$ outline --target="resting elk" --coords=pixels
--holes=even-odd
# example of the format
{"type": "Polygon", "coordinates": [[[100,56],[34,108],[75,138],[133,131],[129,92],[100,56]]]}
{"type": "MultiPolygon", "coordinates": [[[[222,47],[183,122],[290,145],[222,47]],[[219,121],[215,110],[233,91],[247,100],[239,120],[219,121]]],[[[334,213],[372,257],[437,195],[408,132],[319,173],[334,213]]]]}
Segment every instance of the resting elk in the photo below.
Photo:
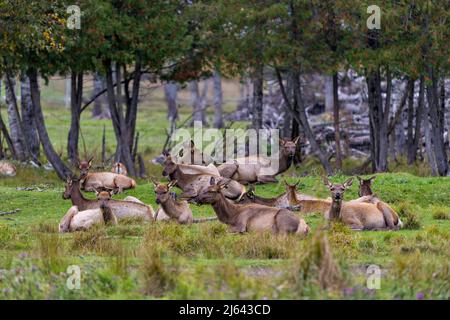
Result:
{"type": "Polygon", "coordinates": [[[329,181],[328,178],[324,178],[324,182],[331,192],[332,203],[330,208],[326,217],[327,219],[341,221],[355,230],[398,230],[402,225],[397,213],[381,201],[377,201],[376,203],[369,203],[357,201],[343,202],[344,193],[352,184],[353,178],[348,179],[344,184],[334,184],[329,181]]]}
{"type": "Polygon", "coordinates": [[[174,159],[177,164],[203,165],[208,166],[214,162],[212,157],[204,153],[200,149],[196,148],[193,140],[183,142],[183,147],[179,150],[178,154],[174,159]]]}
{"type": "Polygon", "coordinates": [[[243,184],[254,183],[262,183],[277,182],[275,176],[284,172],[289,169],[293,161],[295,154],[299,137],[291,141],[280,139],[280,149],[278,155],[278,167],[268,158],[260,156],[249,156],[235,159],[233,163],[227,163],[221,164],[218,168],[221,176],[233,179],[243,184]]]}
{"type": "Polygon", "coordinates": [[[59,232],[70,232],[87,230],[95,224],[100,223],[107,225],[117,225],[117,218],[109,206],[109,202],[111,198],[111,193],[106,191],[102,191],[97,193],[97,198],[100,204],[100,208],[81,211],[80,212],[78,206],[72,206],[67,212],[61,220],[59,224],[59,232]]]}
{"type": "MultiPolygon", "coordinates": [[[[162,175],[170,178],[171,181],[176,180],[176,185],[184,192],[179,196],[182,198],[193,199],[199,195],[203,190],[209,186],[209,182],[212,176],[213,177],[218,180],[222,179],[216,167],[211,164],[208,166],[188,165],[178,164],[173,161],[171,155],[166,155],[163,165],[163,170],[162,175]]],[[[231,181],[228,186],[227,190],[224,191],[225,196],[230,199],[239,199],[245,192],[245,187],[237,182],[235,181],[231,181]]]]}
{"type": "Polygon", "coordinates": [[[198,197],[200,202],[211,204],[219,220],[229,226],[229,231],[233,233],[242,233],[256,231],[270,231],[275,234],[286,234],[290,233],[305,234],[309,233],[309,228],[304,220],[300,218],[290,211],[286,209],[277,208],[256,204],[236,204],[232,202],[225,197],[224,193],[230,180],[221,179],[217,184],[214,177],[210,177],[210,186],[201,193],[198,197]]]}
{"type": "Polygon", "coordinates": [[[83,161],[79,162],[80,176],[83,182],[80,189],[87,191],[94,191],[100,188],[105,188],[117,190],[118,194],[122,192],[126,189],[131,189],[135,188],[136,184],[135,180],[124,175],[110,172],[96,172],[90,173],[89,171],[92,165],[93,157],[87,161],[83,161]]]}
{"type": "MultiPolygon", "coordinates": [[[[144,204],[137,199],[137,201],[132,201],[136,198],[130,197],[125,198],[131,200],[117,200],[111,199],[108,203],[111,209],[119,220],[125,218],[138,218],[146,220],[154,220],[154,212],[151,206],[144,204]]],[[[71,199],[73,205],[78,207],[80,211],[91,209],[96,209],[100,207],[100,202],[97,200],[86,199],[83,195],[80,189],[80,179],[76,177],[70,178],[70,176],[67,180],[66,188],[63,194],[63,199],[71,199]]]]}
{"type": "Polygon", "coordinates": [[[217,218],[200,218],[194,219],[192,212],[187,201],[183,200],[177,201],[173,194],[170,190],[178,182],[172,181],[168,184],[164,184],[154,181],[152,181],[154,185],[154,189],[156,196],[156,203],[162,207],[157,211],[155,218],[157,220],[174,220],[181,224],[187,224],[203,222],[214,220],[217,218]],[[169,219],[158,219],[159,214],[169,219]]]}

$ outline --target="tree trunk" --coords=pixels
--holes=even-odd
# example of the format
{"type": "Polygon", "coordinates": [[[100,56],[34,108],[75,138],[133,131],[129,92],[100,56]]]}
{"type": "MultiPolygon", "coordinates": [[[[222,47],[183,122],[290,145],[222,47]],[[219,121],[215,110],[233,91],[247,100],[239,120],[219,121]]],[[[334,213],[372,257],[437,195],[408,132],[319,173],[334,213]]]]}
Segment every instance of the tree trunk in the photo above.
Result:
{"type": "Polygon", "coordinates": [[[30,82],[30,88],[36,125],[40,140],[42,144],[44,152],[49,162],[51,163],[57,174],[61,179],[65,180],[73,174],[68,167],[64,163],[55,151],[52,145],[47,132],[45,125],[44,118],[40,102],[40,93],[37,72],[34,70],[29,70],[28,75],[30,82]]]}
{"type": "Polygon", "coordinates": [[[427,86],[427,91],[429,110],[431,129],[431,136],[433,148],[434,155],[436,162],[438,174],[442,176],[446,176],[448,171],[447,155],[445,151],[445,144],[443,138],[444,133],[443,118],[444,116],[442,108],[439,102],[438,85],[438,78],[434,69],[431,66],[429,72],[429,76],[431,79],[431,84],[427,86]]]}
{"type": "Polygon", "coordinates": [[[222,82],[220,73],[216,70],[214,73],[214,79],[213,77],[214,85],[214,128],[219,128],[219,129],[224,127],[223,116],[223,101],[222,86],[222,82]]]}
{"type": "Polygon", "coordinates": [[[425,83],[424,76],[422,75],[420,76],[419,85],[419,90],[418,105],[416,113],[415,131],[414,135],[413,148],[414,152],[413,153],[413,161],[415,161],[417,157],[417,149],[418,151],[421,135],[421,125],[423,121],[424,107],[425,87],[425,83]]]}
{"type": "Polygon", "coordinates": [[[39,163],[38,159],[40,152],[40,143],[35,121],[35,117],[31,97],[30,87],[30,83],[29,78],[25,75],[21,75],[21,103],[22,123],[22,127],[24,131],[25,139],[28,143],[29,151],[31,156],[35,162],[39,163]]]}
{"type": "Polygon", "coordinates": [[[410,83],[409,84],[408,105],[407,128],[407,163],[410,165],[414,162],[416,150],[414,148],[414,135],[413,131],[414,109],[414,88],[415,80],[411,79],[410,83]]]}
{"type": "MultiPolygon", "coordinates": [[[[107,94],[112,123],[116,137],[117,144],[116,155],[116,160],[122,162],[126,167],[130,176],[137,176],[132,158],[131,151],[132,144],[130,144],[129,139],[130,134],[127,129],[127,125],[122,112],[122,106],[118,102],[114,88],[112,65],[111,61],[107,60],[103,62],[106,72],[106,78],[107,94]]],[[[121,81],[120,66],[116,66],[116,71],[118,87],[121,81]]],[[[121,96],[121,89],[119,87],[116,93],[121,96]]]]}
{"type": "Polygon", "coordinates": [[[199,87],[197,79],[193,81],[191,81],[189,87],[190,87],[191,97],[191,103],[193,108],[193,112],[191,125],[194,125],[195,122],[199,122],[203,125],[207,125],[206,124],[205,110],[202,108],[202,104],[201,97],[199,91],[199,87]]]}
{"type": "Polygon", "coordinates": [[[178,86],[176,82],[170,81],[164,85],[165,98],[167,103],[168,109],[167,117],[169,121],[169,122],[173,122],[177,120],[178,120],[179,116],[178,117],[177,98],[178,86]]]}
{"type": "Polygon", "coordinates": [[[332,77],[333,91],[333,106],[334,124],[335,134],[336,156],[336,168],[337,170],[341,170],[342,164],[341,149],[340,138],[340,125],[339,108],[338,85],[338,74],[339,73],[335,72],[332,77]]]}
{"type": "Polygon", "coordinates": [[[255,68],[252,79],[253,83],[253,98],[252,115],[253,113],[252,122],[252,127],[257,130],[262,128],[263,99],[264,97],[263,88],[264,80],[263,69],[264,69],[262,64],[258,64],[255,68]]]}
{"type": "MultiPolygon", "coordinates": [[[[94,106],[92,112],[92,117],[96,119],[110,119],[111,117],[108,108],[104,105],[106,105],[104,95],[100,95],[94,102],[94,106]]],[[[94,88],[93,93],[91,99],[98,95],[98,94],[104,90],[105,90],[105,81],[104,77],[97,72],[93,74],[93,86],[94,88]]]]}
{"type": "Polygon", "coordinates": [[[326,111],[330,112],[334,110],[334,106],[333,102],[334,100],[333,81],[333,77],[328,75],[325,75],[325,93],[324,91],[325,97],[325,107],[326,111]]]}
{"type": "Polygon", "coordinates": [[[278,69],[275,69],[277,77],[278,82],[280,86],[280,90],[286,105],[287,109],[298,123],[300,123],[311,146],[311,148],[316,154],[325,170],[328,175],[332,175],[333,171],[330,164],[329,165],[328,157],[324,154],[316,140],[313,132],[309,124],[306,114],[305,108],[303,102],[301,91],[300,80],[300,75],[298,71],[292,72],[293,78],[293,91],[298,103],[298,113],[294,111],[292,104],[287,95],[283,82],[282,78],[281,73],[278,69]]]}
{"type": "MultiPolygon", "coordinates": [[[[9,133],[1,115],[1,108],[0,109],[0,133],[2,133],[5,138],[6,141],[11,154],[14,159],[15,157],[15,152],[12,140],[11,139],[9,133]]],[[[1,107],[1,103],[0,106],[1,107]]]]}
{"type": "Polygon", "coordinates": [[[77,164],[79,160],[78,144],[79,140],[80,122],[81,106],[82,102],[83,86],[83,73],[78,73],[72,72],[71,77],[71,101],[70,105],[71,111],[71,124],[68,136],[67,150],[69,159],[73,165],[77,164]]]}

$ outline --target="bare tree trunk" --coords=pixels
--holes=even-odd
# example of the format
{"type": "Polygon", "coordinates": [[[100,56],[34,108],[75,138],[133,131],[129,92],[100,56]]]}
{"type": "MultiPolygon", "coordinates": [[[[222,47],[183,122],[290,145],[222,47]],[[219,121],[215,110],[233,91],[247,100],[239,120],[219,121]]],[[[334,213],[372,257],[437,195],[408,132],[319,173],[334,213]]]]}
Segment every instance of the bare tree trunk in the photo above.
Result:
{"type": "Polygon", "coordinates": [[[178,89],[178,85],[176,82],[170,81],[164,85],[165,98],[168,106],[168,112],[167,117],[170,122],[172,122],[178,120],[177,96],[178,89]]]}
{"type": "Polygon", "coordinates": [[[333,110],[334,106],[333,101],[334,101],[333,82],[333,77],[328,75],[326,75],[324,76],[325,80],[325,93],[324,91],[325,97],[325,109],[330,112],[333,110]]]}
{"type": "Polygon", "coordinates": [[[55,151],[52,145],[47,132],[45,125],[44,118],[40,102],[40,93],[38,79],[36,70],[28,70],[28,76],[30,80],[30,86],[31,96],[33,104],[35,117],[35,121],[40,140],[42,144],[44,152],[48,160],[52,165],[56,172],[59,177],[64,180],[72,174],[70,170],[64,163],[55,151]]]}
{"type": "MultiPolygon", "coordinates": [[[[112,117],[111,116],[108,109],[106,105],[107,104],[105,100],[104,95],[101,96],[94,100],[94,106],[92,112],[92,117],[98,119],[109,119],[112,117]]],[[[106,86],[104,77],[97,72],[93,74],[93,86],[94,88],[93,93],[91,98],[94,98],[96,96],[105,89],[106,86]]]]}
{"type": "Polygon", "coordinates": [[[198,80],[190,81],[191,103],[193,107],[193,112],[192,121],[191,125],[194,125],[195,122],[199,122],[203,125],[206,125],[205,109],[202,109],[202,104],[201,97],[199,91],[198,80]]]}
{"type": "Polygon", "coordinates": [[[340,138],[340,124],[339,108],[338,85],[338,74],[339,73],[335,72],[332,77],[333,91],[333,106],[334,124],[335,134],[336,156],[336,168],[337,170],[341,170],[342,164],[341,149],[340,138]]]}
{"type": "Polygon", "coordinates": [[[21,102],[22,124],[23,132],[24,130],[25,140],[27,141],[31,157],[32,157],[35,162],[39,163],[38,159],[40,152],[40,143],[35,121],[35,117],[31,97],[30,83],[29,78],[25,75],[21,75],[21,102]]]}
{"type": "Polygon", "coordinates": [[[68,135],[67,150],[69,159],[73,165],[77,164],[79,160],[78,144],[79,140],[80,122],[81,106],[82,102],[83,88],[83,73],[78,73],[72,72],[71,77],[71,101],[70,105],[71,111],[71,124],[70,129],[68,135]]]}
{"type": "MultiPolygon", "coordinates": [[[[15,152],[12,140],[11,139],[9,133],[1,115],[1,113],[0,111],[0,134],[1,132],[5,138],[6,141],[11,154],[14,159],[15,157],[15,152]]],[[[0,110],[1,111],[1,107],[0,109],[0,110]]],[[[1,106],[1,103],[0,105],[1,106]]]]}
{"type": "Polygon", "coordinates": [[[432,146],[432,135],[430,126],[429,113],[429,105],[425,108],[424,112],[425,111],[423,119],[424,130],[425,136],[425,149],[428,163],[429,163],[432,175],[434,176],[438,175],[438,170],[436,161],[432,146]]]}
{"type": "Polygon", "coordinates": [[[436,160],[437,169],[439,175],[443,176],[447,175],[448,169],[447,155],[445,151],[445,144],[443,138],[444,132],[443,119],[444,115],[443,112],[442,107],[439,102],[438,85],[438,78],[435,70],[430,66],[429,75],[432,81],[430,85],[427,85],[427,91],[429,110],[431,129],[431,136],[433,147],[434,156],[436,160]]]}
{"type": "Polygon", "coordinates": [[[415,80],[412,79],[410,82],[409,89],[408,103],[407,134],[407,163],[410,165],[414,162],[416,150],[414,148],[414,135],[413,131],[414,109],[414,88],[415,80]]]}
{"type": "Polygon", "coordinates": [[[17,103],[15,88],[16,83],[14,78],[7,70],[5,77],[6,105],[7,104],[8,117],[10,130],[10,135],[13,143],[16,156],[18,161],[25,161],[30,157],[27,151],[27,147],[24,134],[23,132],[22,125],[17,103]]]}
{"type": "Polygon", "coordinates": [[[224,127],[223,116],[223,103],[222,84],[220,72],[216,70],[214,73],[214,79],[213,77],[214,85],[214,128],[222,128],[224,127]]]}
{"type": "Polygon", "coordinates": [[[298,71],[292,71],[293,79],[293,87],[294,95],[297,99],[298,107],[299,108],[298,113],[294,111],[291,101],[289,101],[283,82],[282,78],[281,73],[278,69],[275,69],[278,81],[282,95],[288,110],[295,119],[299,122],[302,127],[314,153],[316,154],[325,170],[328,175],[332,175],[333,171],[327,157],[321,149],[315,138],[314,134],[309,124],[306,114],[301,92],[300,79],[300,75],[298,71]]]}
{"type": "Polygon", "coordinates": [[[263,68],[263,64],[258,64],[255,68],[253,75],[253,98],[252,115],[253,113],[252,122],[252,127],[257,130],[262,128],[263,99],[264,98],[263,87],[264,81],[263,68]]]}

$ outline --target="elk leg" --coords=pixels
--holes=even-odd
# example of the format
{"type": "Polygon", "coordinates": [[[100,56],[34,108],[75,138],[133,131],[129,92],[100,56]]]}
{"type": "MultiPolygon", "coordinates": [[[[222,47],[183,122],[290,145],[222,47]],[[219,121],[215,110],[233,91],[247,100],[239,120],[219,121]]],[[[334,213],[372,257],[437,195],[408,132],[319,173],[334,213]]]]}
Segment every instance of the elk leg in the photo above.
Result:
{"type": "MultiPolygon", "coordinates": [[[[380,201],[377,205],[377,207],[383,214],[386,226],[387,226],[387,229],[396,230],[396,226],[394,223],[394,218],[392,210],[386,205],[381,202],[380,201]]],[[[398,218],[397,220],[397,225],[398,223],[398,218]]],[[[398,225],[397,228],[398,230],[398,225]]]]}
{"type": "Polygon", "coordinates": [[[229,232],[232,233],[245,233],[246,231],[246,226],[244,224],[238,223],[240,224],[232,225],[229,228],[229,232]]]}
{"type": "Polygon", "coordinates": [[[360,221],[355,219],[351,219],[345,222],[352,230],[357,231],[363,231],[364,229],[364,227],[360,221]]]}
{"type": "Polygon", "coordinates": [[[260,183],[265,183],[276,182],[274,183],[278,182],[274,176],[257,176],[257,181],[260,183]]]}

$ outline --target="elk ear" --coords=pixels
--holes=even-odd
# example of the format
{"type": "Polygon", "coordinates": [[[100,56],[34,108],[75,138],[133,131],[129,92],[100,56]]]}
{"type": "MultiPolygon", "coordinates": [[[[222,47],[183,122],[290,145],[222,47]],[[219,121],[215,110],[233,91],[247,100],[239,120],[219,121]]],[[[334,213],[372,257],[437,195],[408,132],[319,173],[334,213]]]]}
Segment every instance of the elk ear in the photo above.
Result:
{"type": "Polygon", "coordinates": [[[211,177],[210,180],[210,185],[213,186],[216,184],[215,178],[213,177],[211,177]]]}
{"type": "Polygon", "coordinates": [[[95,194],[98,198],[98,195],[101,193],[96,189],[94,189],[95,194]]]}
{"type": "Polygon", "coordinates": [[[293,143],[297,145],[298,142],[300,138],[300,136],[296,137],[293,141],[293,143]]]}
{"type": "Polygon", "coordinates": [[[373,176],[368,179],[368,180],[372,182],[372,181],[376,179],[376,176],[373,176]]]}
{"type": "Polygon", "coordinates": [[[150,179],[154,186],[156,188],[158,185],[159,184],[158,181],[157,181],[153,178],[150,179]]]}
{"type": "Polygon", "coordinates": [[[170,189],[176,185],[177,184],[177,180],[174,180],[170,181],[168,185],[168,189],[170,189]]]}
{"type": "Polygon", "coordinates": [[[88,161],[89,169],[92,165],[92,164],[94,157],[92,156],[88,161]]]}
{"type": "Polygon", "coordinates": [[[280,145],[283,146],[285,145],[285,140],[284,140],[280,138],[279,141],[280,145]]]}
{"type": "Polygon", "coordinates": [[[329,188],[333,187],[332,186],[332,184],[326,176],[324,176],[323,179],[323,181],[326,187],[327,186],[329,188]]]}
{"type": "Polygon", "coordinates": [[[195,147],[195,144],[193,140],[191,138],[190,143],[190,147],[193,148],[195,147]]]}
{"type": "Polygon", "coordinates": [[[346,187],[346,189],[352,185],[353,181],[353,177],[351,178],[349,178],[343,185],[345,189],[346,187]]]}

